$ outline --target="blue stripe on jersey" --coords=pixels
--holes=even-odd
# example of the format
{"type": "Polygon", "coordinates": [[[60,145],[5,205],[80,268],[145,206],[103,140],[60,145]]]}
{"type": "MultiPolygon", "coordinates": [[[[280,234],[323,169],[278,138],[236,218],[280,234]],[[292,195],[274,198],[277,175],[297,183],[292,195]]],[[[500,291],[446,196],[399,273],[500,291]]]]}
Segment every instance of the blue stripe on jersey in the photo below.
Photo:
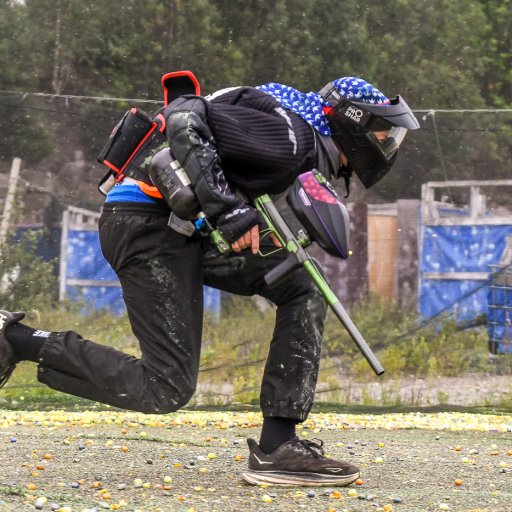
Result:
{"type": "Polygon", "coordinates": [[[131,183],[121,183],[114,186],[108,193],[106,199],[105,203],[124,202],[131,202],[150,203],[154,204],[155,202],[152,198],[144,193],[137,184],[131,183]]]}

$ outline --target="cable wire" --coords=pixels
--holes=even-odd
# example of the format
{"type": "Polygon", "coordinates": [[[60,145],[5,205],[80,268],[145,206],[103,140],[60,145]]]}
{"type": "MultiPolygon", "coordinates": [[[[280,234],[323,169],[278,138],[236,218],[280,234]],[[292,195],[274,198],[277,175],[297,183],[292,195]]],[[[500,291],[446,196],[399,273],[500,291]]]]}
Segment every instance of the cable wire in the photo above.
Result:
{"type": "Polygon", "coordinates": [[[38,92],[13,91],[7,90],[0,90],[0,94],[11,95],[17,94],[18,95],[22,95],[22,100],[29,96],[40,97],[54,99],[61,99],[68,100],[72,99],[79,100],[104,101],[134,102],[135,103],[150,103],[163,104],[161,100],[125,98],[115,97],[96,96],[76,95],[67,95],[38,92]]]}
{"type": "MultiPolygon", "coordinates": [[[[135,98],[129,98],[98,96],[76,95],[68,95],[38,92],[4,90],[0,90],[0,94],[13,94],[22,95],[24,100],[28,96],[43,97],[53,99],[63,99],[67,100],[72,99],[80,100],[103,101],[117,101],[143,103],[151,103],[162,104],[162,100],[158,100],[135,98]]],[[[438,113],[512,113],[512,108],[479,108],[475,109],[418,109],[412,111],[419,114],[438,113]]]]}

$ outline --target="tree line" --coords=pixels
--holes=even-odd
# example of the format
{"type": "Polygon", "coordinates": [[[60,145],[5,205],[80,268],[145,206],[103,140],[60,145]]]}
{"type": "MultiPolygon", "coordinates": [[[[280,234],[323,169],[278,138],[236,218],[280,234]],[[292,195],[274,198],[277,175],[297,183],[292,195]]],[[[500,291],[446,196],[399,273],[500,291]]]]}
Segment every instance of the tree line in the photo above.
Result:
{"type": "MultiPolygon", "coordinates": [[[[254,85],[274,81],[288,84],[304,91],[317,91],[329,81],[342,76],[362,76],[390,96],[400,92],[416,110],[503,108],[512,108],[512,1],[508,0],[311,0],[91,0],[0,0],[0,90],[161,100],[160,76],[167,71],[190,69],[198,76],[204,94],[231,85],[254,85]]],[[[511,116],[481,121],[474,117],[449,118],[442,140],[450,147],[454,131],[463,124],[465,130],[478,129],[465,156],[451,162],[448,148],[444,167],[439,160],[439,148],[432,134],[432,119],[424,118],[425,134],[412,139],[406,150],[412,183],[419,172],[428,168],[432,178],[441,177],[449,166],[452,177],[463,177],[469,166],[480,165],[483,151],[489,152],[496,173],[503,175],[510,167],[510,138],[511,116]]],[[[37,160],[53,150],[51,133],[37,109],[20,111],[10,96],[0,93],[1,129],[0,158],[16,156],[37,160]],[[28,115],[30,123],[19,121],[28,115]]],[[[405,186],[401,180],[394,187],[405,186]]]]}

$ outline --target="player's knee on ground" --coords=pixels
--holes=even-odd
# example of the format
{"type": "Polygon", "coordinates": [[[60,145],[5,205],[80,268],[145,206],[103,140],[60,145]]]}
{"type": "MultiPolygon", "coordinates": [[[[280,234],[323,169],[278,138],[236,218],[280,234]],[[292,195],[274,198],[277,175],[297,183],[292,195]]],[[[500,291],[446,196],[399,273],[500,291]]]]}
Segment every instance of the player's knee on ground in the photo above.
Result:
{"type": "Polygon", "coordinates": [[[144,411],[148,413],[159,414],[165,414],[177,411],[186,405],[194,395],[196,387],[195,385],[184,385],[179,388],[175,386],[162,386],[154,393],[155,399],[148,405],[150,410],[144,411]]]}

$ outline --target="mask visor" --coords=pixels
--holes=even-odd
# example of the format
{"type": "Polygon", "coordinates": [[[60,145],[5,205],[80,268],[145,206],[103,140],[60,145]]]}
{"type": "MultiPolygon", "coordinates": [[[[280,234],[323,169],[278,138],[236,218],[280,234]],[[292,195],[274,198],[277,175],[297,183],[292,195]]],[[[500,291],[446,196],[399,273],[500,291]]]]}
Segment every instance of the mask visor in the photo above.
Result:
{"type": "Polygon", "coordinates": [[[402,127],[392,127],[389,131],[388,136],[384,139],[379,139],[375,134],[370,132],[370,135],[375,139],[377,147],[379,147],[383,154],[386,159],[391,158],[397,152],[407,133],[407,129],[402,127]]]}

